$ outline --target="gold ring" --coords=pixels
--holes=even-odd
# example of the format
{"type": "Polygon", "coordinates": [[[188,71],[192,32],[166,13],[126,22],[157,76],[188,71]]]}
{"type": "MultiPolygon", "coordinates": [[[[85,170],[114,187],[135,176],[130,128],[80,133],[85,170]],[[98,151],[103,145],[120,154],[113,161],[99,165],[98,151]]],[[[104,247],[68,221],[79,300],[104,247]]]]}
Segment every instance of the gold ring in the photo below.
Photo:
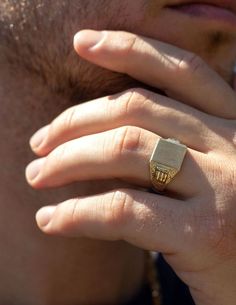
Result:
{"type": "Polygon", "coordinates": [[[160,138],[157,143],[149,162],[150,168],[150,176],[151,180],[154,190],[158,192],[162,192],[165,188],[172,180],[180,170],[186,154],[187,150],[187,146],[181,144],[178,140],[172,139],[166,139],[160,138]]]}

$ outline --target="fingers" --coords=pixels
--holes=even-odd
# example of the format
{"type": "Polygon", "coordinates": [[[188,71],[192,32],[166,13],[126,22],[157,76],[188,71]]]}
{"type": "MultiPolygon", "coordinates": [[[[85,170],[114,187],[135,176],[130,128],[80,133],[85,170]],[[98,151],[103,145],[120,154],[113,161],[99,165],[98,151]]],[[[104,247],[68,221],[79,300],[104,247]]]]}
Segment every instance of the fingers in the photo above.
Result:
{"type": "Polygon", "coordinates": [[[134,78],[152,86],[160,89],[176,99],[208,113],[221,117],[234,119],[236,116],[236,97],[234,92],[227,83],[222,80],[220,76],[206,65],[200,58],[193,54],[168,44],[151,39],[124,32],[116,32],[106,31],[100,32],[85,30],[80,32],[75,36],[74,45],[76,50],[79,55],[92,62],[105,68],[118,72],[127,74],[134,78]]]}
{"type": "MultiPolygon", "coordinates": [[[[57,148],[45,158],[35,161],[29,165],[26,171],[26,175],[29,183],[36,188],[51,187],[55,187],[77,181],[109,179],[118,178],[130,183],[145,187],[151,187],[149,168],[149,161],[153,150],[159,137],[151,132],[135,127],[127,126],[97,134],[84,137],[65,143],[57,148]]],[[[206,161],[205,155],[196,151],[189,149],[181,171],[168,186],[168,190],[185,197],[192,197],[196,192],[200,192],[205,184],[202,173],[199,168],[204,168],[206,161]],[[188,177],[193,177],[190,184],[188,177]]]]}
{"type": "Polygon", "coordinates": [[[31,147],[38,155],[43,156],[47,154],[58,146],[68,141],[87,135],[101,132],[124,126],[136,126],[153,132],[164,138],[173,138],[177,137],[180,141],[191,148],[199,151],[206,152],[215,147],[219,147],[215,133],[213,137],[213,129],[220,124],[220,119],[205,114],[191,107],[171,99],[151,92],[143,89],[132,89],[123,93],[108,97],[106,97],[73,107],[65,111],[48,126],[44,128],[31,139],[31,147]],[[198,137],[191,137],[194,133],[198,137]]]}
{"type": "Polygon", "coordinates": [[[131,190],[119,190],[90,197],[70,200],[56,206],[47,207],[42,209],[37,213],[36,217],[38,225],[45,233],[76,237],[81,236],[100,239],[115,240],[125,240],[139,247],[150,250],[161,251],[165,253],[171,253],[186,249],[187,233],[184,233],[184,226],[188,224],[191,218],[185,206],[184,202],[158,195],[131,190]]]}

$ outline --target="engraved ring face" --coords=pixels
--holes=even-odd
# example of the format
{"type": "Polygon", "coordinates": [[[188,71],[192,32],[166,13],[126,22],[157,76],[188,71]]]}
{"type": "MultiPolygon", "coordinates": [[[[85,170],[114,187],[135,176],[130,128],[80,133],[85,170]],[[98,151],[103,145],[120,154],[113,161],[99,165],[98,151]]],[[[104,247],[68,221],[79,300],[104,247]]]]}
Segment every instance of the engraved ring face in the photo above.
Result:
{"type": "Polygon", "coordinates": [[[164,139],[160,138],[157,143],[150,160],[150,175],[151,181],[155,190],[155,191],[162,192],[170,181],[173,179],[180,170],[186,153],[187,151],[187,147],[178,141],[174,139],[164,139]]]}

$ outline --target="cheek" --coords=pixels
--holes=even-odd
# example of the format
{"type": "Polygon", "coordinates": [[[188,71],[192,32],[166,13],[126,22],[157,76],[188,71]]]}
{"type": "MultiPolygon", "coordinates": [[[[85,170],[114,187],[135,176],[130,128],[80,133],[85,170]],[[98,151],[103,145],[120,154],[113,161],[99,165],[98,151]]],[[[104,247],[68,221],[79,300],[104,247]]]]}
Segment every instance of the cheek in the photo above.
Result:
{"type": "MultiPolygon", "coordinates": [[[[118,75],[115,76],[109,72],[101,71],[93,67],[88,75],[81,73],[85,79],[79,79],[78,86],[69,93],[74,95],[73,103],[69,97],[65,97],[54,94],[46,86],[40,85],[40,80],[20,73],[15,70],[14,77],[9,74],[9,68],[4,71],[4,68],[0,72],[0,100],[1,104],[0,117],[0,211],[5,205],[7,209],[9,204],[15,211],[14,205],[19,205],[19,201],[26,203],[25,216],[33,211],[40,205],[49,202],[59,202],[75,196],[79,194],[83,195],[97,192],[107,187],[107,183],[103,183],[95,184],[92,189],[90,183],[81,183],[64,188],[60,190],[42,191],[37,195],[27,184],[24,177],[24,173],[26,165],[35,158],[29,147],[29,140],[33,133],[43,126],[49,123],[58,115],[73,104],[77,104],[81,98],[88,99],[93,95],[99,97],[106,93],[110,94],[122,91],[129,85],[134,82],[118,75]]],[[[31,214],[31,223],[33,223],[34,216],[31,214]]],[[[5,214],[0,212],[0,217],[5,214]]]]}
{"type": "MultiPolygon", "coordinates": [[[[25,206],[25,216],[37,207],[38,203],[47,202],[47,197],[37,197],[27,184],[24,177],[25,167],[34,157],[29,147],[29,140],[33,133],[39,128],[50,121],[65,108],[69,107],[64,100],[52,95],[44,88],[44,89],[31,79],[24,75],[18,75],[17,71],[9,75],[10,69],[0,70],[0,81],[1,85],[0,94],[1,107],[0,114],[0,182],[0,208],[2,209],[4,205],[8,209],[15,210],[18,205],[25,206]]],[[[4,216],[4,212],[0,214],[4,216]]],[[[33,224],[32,216],[31,220],[33,224]]]]}

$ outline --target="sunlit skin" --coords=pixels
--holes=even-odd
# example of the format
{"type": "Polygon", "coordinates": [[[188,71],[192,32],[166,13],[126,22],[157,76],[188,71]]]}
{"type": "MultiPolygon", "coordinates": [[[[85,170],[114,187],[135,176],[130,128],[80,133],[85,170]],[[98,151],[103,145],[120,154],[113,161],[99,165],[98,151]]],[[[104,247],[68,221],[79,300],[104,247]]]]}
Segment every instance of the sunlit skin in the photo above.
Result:
{"type": "MultiPolygon", "coordinates": [[[[137,87],[147,87],[148,83],[139,83],[134,79],[105,70],[82,60],[73,49],[73,37],[75,33],[84,28],[104,30],[121,30],[149,37],[192,52],[201,56],[208,65],[218,72],[225,81],[232,85],[236,46],[235,42],[236,30],[231,26],[215,22],[201,22],[185,15],[180,15],[164,8],[175,1],[120,1],[116,0],[108,1],[93,0],[83,1],[35,1],[4,1],[0,2],[0,35],[1,39],[0,54],[0,98],[1,102],[0,121],[0,157],[1,163],[0,208],[0,257],[0,302],[7,305],[22,304],[50,305],[55,304],[114,304],[130,298],[140,287],[144,273],[143,252],[123,242],[110,243],[85,239],[70,239],[48,236],[40,232],[35,221],[35,213],[40,207],[62,201],[76,196],[96,193],[126,186],[126,182],[116,181],[89,183],[81,182],[61,190],[56,189],[35,191],[30,188],[24,178],[25,167],[34,157],[29,147],[29,139],[36,130],[47,124],[64,110],[83,101],[121,92],[129,88],[137,87]]],[[[234,115],[231,110],[226,116],[234,115]]],[[[153,90],[158,91],[158,85],[153,90]]]]}

